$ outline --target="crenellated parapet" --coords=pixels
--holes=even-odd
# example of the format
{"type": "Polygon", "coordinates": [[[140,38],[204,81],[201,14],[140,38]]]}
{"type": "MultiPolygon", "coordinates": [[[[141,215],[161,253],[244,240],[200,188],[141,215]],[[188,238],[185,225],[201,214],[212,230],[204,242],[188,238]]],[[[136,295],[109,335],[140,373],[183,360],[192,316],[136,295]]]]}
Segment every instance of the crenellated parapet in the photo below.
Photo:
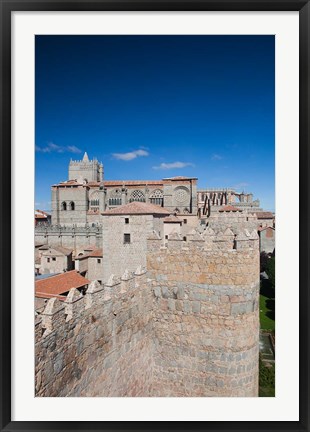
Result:
{"type": "Polygon", "coordinates": [[[147,239],[148,245],[148,252],[154,252],[154,251],[167,248],[171,250],[184,250],[219,251],[236,251],[249,249],[258,250],[259,244],[259,239],[257,231],[253,229],[250,231],[245,228],[232,229],[228,227],[225,229],[215,229],[208,227],[202,232],[195,230],[190,231],[185,237],[178,233],[174,233],[169,235],[168,239],[162,239],[158,234],[154,234],[147,239]]]}
{"type": "Polygon", "coordinates": [[[132,297],[137,294],[140,295],[142,291],[147,289],[146,269],[139,265],[135,272],[125,271],[121,278],[117,278],[115,275],[111,275],[107,282],[101,285],[98,281],[92,281],[88,287],[84,296],[78,289],[72,288],[63,302],[57,298],[49,298],[42,313],[36,315],[36,328],[37,340],[44,338],[54,331],[60,331],[63,325],[73,320],[85,319],[85,316],[91,314],[93,309],[100,308],[104,309],[106,306],[113,311],[119,309],[118,302],[122,303],[122,298],[128,296],[132,297]]]}
{"type": "Polygon", "coordinates": [[[58,234],[58,235],[67,234],[71,235],[92,233],[95,234],[102,234],[102,226],[98,224],[93,226],[91,225],[85,224],[83,225],[48,225],[42,226],[44,225],[39,225],[35,227],[35,234],[37,233],[49,235],[53,235],[58,234]]]}

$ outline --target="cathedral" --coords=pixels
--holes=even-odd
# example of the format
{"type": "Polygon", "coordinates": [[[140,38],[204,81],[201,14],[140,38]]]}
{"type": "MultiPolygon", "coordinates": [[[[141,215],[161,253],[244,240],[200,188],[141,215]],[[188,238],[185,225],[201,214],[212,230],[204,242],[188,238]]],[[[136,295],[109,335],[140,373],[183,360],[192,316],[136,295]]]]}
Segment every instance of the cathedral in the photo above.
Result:
{"type": "Polygon", "coordinates": [[[52,186],[52,225],[59,225],[68,226],[72,225],[99,224],[101,213],[135,201],[153,204],[163,207],[172,214],[201,216],[208,216],[212,210],[219,210],[227,205],[233,205],[243,210],[259,210],[259,200],[253,201],[253,194],[238,193],[233,189],[213,189],[197,190],[197,178],[180,176],[155,180],[105,180],[103,166],[96,158],[90,161],[86,151],[81,161],[71,160],[69,164],[68,179],[52,186]]]}

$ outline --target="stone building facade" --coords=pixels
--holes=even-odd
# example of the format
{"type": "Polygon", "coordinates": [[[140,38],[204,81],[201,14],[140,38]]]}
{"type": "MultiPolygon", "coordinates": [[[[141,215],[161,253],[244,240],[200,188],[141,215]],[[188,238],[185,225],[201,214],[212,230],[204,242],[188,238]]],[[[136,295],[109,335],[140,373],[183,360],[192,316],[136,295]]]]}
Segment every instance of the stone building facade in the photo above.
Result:
{"type": "Polygon", "coordinates": [[[40,268],[39,270],[41,274],[57,273],[61,273],[67,271],[73,270],[72,250],[61,247],[49,247],[42,251],[40,259],[40,268]]]}
{"type": "Polygon", "coordinates": [[[240,209],[248,211],[261,211],[259,199],[253,200],[253,193],[238,192],[232,188],[208,188],[203,190],[198,190],[197,194],[198,212],[199,217],[205,216],[209,216],[212,212],[221,210],[222,206],[232,205],[240,209]]]}
{"type": "Polygon", "coordinates": [[[102,213],[103,270],[103,279],[105,283],[109,276],[113,274],[119,277],[123,274],[125,270],[133,271],[140,265],[146,268],[147,250],[147,238],[155,232],[160,237],[164,232],[163,220],[170,214],[166,209],[156,205],[139,202],[133,202],[131,203],[102,213]]]}
{"type": "Polygon", "coordinates": [[[52,224],[68,226],[98,223],[100,219],[100,213],[132,202],[143,202],[161,206],[173,213],[197,215],[197,178],[183,177],[166,178],[158,181],[148,180],[103,180],[103,166],[96,159],[90,161],[86,153],[81,161],[70,161],[68,179],[52,186],[52,224]]]}
{"type": "Polygon", "coordinates": [[[275,228],[274,228],[270,226],[266,226],[259,229],[260,247],[260,252],[264,252],[268,254],[274,254],[275,252],[275,228]]]}
{"type": "Polygon", "coordinates": [[[91,280],[97,280],[101,285],[103,278],[103,256],[102,249],[98,249],[94,248],[94,249],[78,256],[75,259],[75,269],[83,276],[91,280]]]}

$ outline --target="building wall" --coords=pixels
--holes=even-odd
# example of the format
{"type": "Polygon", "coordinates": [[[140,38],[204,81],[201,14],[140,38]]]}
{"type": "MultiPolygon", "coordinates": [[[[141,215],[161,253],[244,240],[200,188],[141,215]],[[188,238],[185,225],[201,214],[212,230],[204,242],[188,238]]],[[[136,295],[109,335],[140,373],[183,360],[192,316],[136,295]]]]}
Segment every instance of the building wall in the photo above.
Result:
{"type": "Polygon", "coordinates": [[[87,188],[81,186],[76,187],[53,187],[52,196],[52,224],[54,225],[58,224],[63,225],[79,225],[87,223],[88,199],[88,193],[87,188]],[[67,210],[62,210],[62,204],[64,201],[67,205],[67,210]],[[70,210],[70,202],[74,202],[74,210],[70,210]]]}
{"type": "Polygon", "coordinates": [[[275,249],[275,230],[270,227],[262,231],[260,231],[260,251],[263,252],[269,253],[273,253],[275,249]]]}
{"type": "Polygon", "coordinates": [[[147,238],[153,231],[155,226],[158,231],[163,232],[163,224],[160,218],[153,218],[153,215],[104,215],[102,219],[103,278],[105,282],[111,273],[120,277],[125,270],[134,271],[139,265],[146,266],[147,238]],[[130,244],[124,244],[124,233],[131,235],[130,244]],[[129,224],[124,223],[127,217],[129,220],[129,224]]]}
{"type": "Polygon", "coordinates": [[[88,258],[80,259],[75,261],[75,269],[82,273],[85,277],[91,281],[92,281],[96,280],[101,282],[103,279],[103,261],[102,257],[86,257],[88,258]]]}
{"type": "Polygon", "coordinates": [[[181,234],[181,232],[182,228],[180,223],[164,223],[164,236],[168,236],[168,238],[171,234],[177,232],[175,233],[181,234]]]}
{"type": "Polygon", "coordinates": [[[98,161],[95,160],[91,161],[70,161],[68,173],[68,180],[77,180],[81,182],[87,180],[87,182],[98,181],[103,181],[103,166],[98,161]]]}
{"type": "Polygon", "coordinates": [[[52,250],[48,250],[43,252],[41,256],[40,272],[41,274],[58,273],[71,270],[73,269],[72,254],[68,255],[65,255],[52,250]]]}

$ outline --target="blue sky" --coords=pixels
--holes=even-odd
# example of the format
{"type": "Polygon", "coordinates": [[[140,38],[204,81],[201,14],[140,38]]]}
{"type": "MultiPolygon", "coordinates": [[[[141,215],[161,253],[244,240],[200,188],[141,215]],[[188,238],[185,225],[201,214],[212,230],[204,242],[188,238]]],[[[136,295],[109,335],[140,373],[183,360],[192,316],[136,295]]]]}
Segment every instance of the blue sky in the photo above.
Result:
{"type": "Polygon", "coordinates": [[[36,173],[35,208],[50,210],[50,185],[67,179],[69,158],[81,159],[85,152],[103,162],[105,179],[157,179],[179,175],[198,177],[198,187],[231,187],[253,193],[265,209],[274,210],[274,144],[275,136],[274,113],[274,36],[36,36],[35,116],[36,146],[36,173]]]}

